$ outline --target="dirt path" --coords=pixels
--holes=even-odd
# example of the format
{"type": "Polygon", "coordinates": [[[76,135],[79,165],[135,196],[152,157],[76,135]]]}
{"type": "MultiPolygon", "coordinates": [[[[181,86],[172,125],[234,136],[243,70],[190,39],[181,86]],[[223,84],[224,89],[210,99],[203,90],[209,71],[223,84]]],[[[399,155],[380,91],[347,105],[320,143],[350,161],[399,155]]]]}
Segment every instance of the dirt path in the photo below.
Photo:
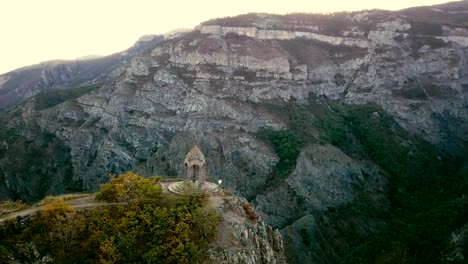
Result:
{"type": "MultiPolygon", "coordinates": [[[[89,195],[83,197],[71,199],[65,201],[72,206],[76,210],[93,207],[104,206],[117,205],[123,203],[108,203],[97,201],[93,195],[89,195]]],[[[7,220],[16,218],[17,217],[23,217],[35,214],[44,209],[44,206],[35,206],[27,209],[9,213],[1,217],[0,218],[0,225],[7,220]]],[[[223,202],[223,198],[217,195],[214,195],[209,197],[208,201],[210,206],[215,207],[219,206],[223,202]]],[[[162,191],[165,193],[169,192],[168,187],[172,182],[162,182],[162,191]]]]}
{"type": "MultiPolygon", "coordinates": [[[[111,205],[112,204],[102,202],[95,200],[94,195],[91,195],[87,196],[74,199],[67,200],[66,202],[72,206],[75,210],[77,210],[85,208],[101,206],[107,205],[111,205]]],[[[41,210],[44,209],[44,206],[36,206],[38,207],[34,207],[23,210],[10,213],[5,215],[0,218],[0,224],[9,219],[13,219],[17,217],[23,217],[36,214],[37,213],[41,210]]]]}

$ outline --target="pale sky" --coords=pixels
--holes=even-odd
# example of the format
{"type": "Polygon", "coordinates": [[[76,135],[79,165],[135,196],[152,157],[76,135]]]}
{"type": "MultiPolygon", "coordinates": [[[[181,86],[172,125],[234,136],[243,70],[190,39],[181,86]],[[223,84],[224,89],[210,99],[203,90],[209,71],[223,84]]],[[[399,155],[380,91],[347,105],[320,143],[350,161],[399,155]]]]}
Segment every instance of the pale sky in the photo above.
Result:
{"type": "Polygon", "coordinates": [[[376,8],[394,10],[415,6],[439,4],[450,1],[438,0],[352,0],[345,1],[333,0],[170,0],[157,0],[0,0],[0,74],[24,66],[55,59],[72,59],[88,55],[106,55],[121,51],[130,47],[140,36],[148,34],[161,34],[176,28],[191,28],[208,19],[253,12],[277,13],[281,14],[295,12],[312,12],[316,13],[340,11],[346,10],[350,11],[376,8]]]}

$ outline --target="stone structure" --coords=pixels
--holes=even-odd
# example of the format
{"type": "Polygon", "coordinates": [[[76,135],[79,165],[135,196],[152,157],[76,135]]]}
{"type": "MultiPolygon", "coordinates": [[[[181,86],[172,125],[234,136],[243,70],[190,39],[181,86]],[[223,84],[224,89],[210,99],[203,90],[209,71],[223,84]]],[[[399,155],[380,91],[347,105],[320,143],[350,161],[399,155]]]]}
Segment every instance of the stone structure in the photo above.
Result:
{"type": "Polygon", "coordinates": [[[194,146],[187,154],[184,160],[184,174],[186,180],[194,182],[197,181],[201,185],[205,184],[206,174],[206,163],[205,156],[197,146],[194,146]]]}
{"type": "Polygon", "coordinates": [[[198,196],[208,196],[220,194],[219,193],[220,190],[218,185],[210,182],[206,182],[206,160],[204,155],[198,147],[199,146],[194,146],[186,155],[184,162],[184,181],[175,182],[171,184],[167,187],[169,191],[176,194],[198,196]]]}

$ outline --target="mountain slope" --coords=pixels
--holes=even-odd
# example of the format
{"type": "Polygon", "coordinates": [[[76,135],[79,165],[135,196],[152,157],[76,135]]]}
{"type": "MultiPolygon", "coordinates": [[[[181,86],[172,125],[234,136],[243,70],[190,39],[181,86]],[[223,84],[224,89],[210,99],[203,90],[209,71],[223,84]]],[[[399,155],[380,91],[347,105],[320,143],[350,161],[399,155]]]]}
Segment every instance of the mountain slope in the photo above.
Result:
{"type": "Polygon", "coordinates": [[[209,175],[212,181],[222,179],[225,184],[254,203],[268,223],[282,230],[288,261],[295,264],[301,260],[315,263],[391,261],[422,262],[435,259],[443,260],[439,254],[451,232],[463,227],[463,216],[466,212],[466,174],[456,172],[466,164],[468,120],[467,100],[468,90],[468,36],[467,1],[438,6],[416,8],[394,12],[377,10],[329,15],[294,14],[283,16],[263,14],[252,14],[204,22],[193,31],[153,45],[133,58],[118,77],[80,94],[82,87],[73,95],[59,96],[58,103],[37,107],[41,94],[26,101],[21,106],[6,113],[0,150],[0,188],[5,196],[34,200],[46,194],[78,189],[91,189],[108,180],[108,175],[133,170],[145,175],[182,175],[182,157],[195,143],[201,147],[207,158],[209,175]],[[440,228],[430,236],[431,245],[419,242],[435,226],[440,228]],[[433,223],[419,224],[427,217],[433,218],[433,223]],[[423,256],[412,253],[429,251],[435,253],[423,256]],[[42,157],[31,154],[42,150],[42,157]],[[379,249],[390,253],[377,255],[379,249]],[[444,223],[444,214],[451,218],[444,223]]]}
{"type": "Polygon", "coordinates": [[[91,59],[79,59],[72,61],[52,61],[40,63],[40,64],[22,68],[0,75],[0,110],[3,110],[14,107],[19,103],[43,91],[53,88],[65,88],[108,82],[114,79],[121,74],[124,66],[128,64],[129,60],[142,52],[149,47],[163,40],[163,36],[151,36],[139,40],[134,46],[123,52],[104,57],[91,59]]]}

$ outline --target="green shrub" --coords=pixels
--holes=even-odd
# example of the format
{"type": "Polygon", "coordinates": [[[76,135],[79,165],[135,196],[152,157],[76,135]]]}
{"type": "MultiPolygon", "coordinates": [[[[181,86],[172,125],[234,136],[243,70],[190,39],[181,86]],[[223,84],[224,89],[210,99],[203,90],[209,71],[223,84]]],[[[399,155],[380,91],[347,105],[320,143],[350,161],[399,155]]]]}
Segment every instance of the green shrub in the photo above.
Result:
{"type": "Polygon", "coordinates": [[[268,142],[272,145],[280,160],[279,161],[276,166],[276,170],[280,176],[286,176],[294,169],[298,155],[300,154],[300,151],[304,145],[304,141],[291,132],[287,130],[279,131],[267,130],[263,130],[259,132],[259,137],[264,140],[268,142]]]}
{"type": "Polygon", "coordinates": [[[141,177],[131,172],[127,172],[117,177],[113,177],[110,182],[102,185],[100,191],[96,195],[96,199],[108,202],[125,202],[153,200],[158,202],[162,191],[159,182],[160,178],[152,178],[150,179],[141,177]]]}

